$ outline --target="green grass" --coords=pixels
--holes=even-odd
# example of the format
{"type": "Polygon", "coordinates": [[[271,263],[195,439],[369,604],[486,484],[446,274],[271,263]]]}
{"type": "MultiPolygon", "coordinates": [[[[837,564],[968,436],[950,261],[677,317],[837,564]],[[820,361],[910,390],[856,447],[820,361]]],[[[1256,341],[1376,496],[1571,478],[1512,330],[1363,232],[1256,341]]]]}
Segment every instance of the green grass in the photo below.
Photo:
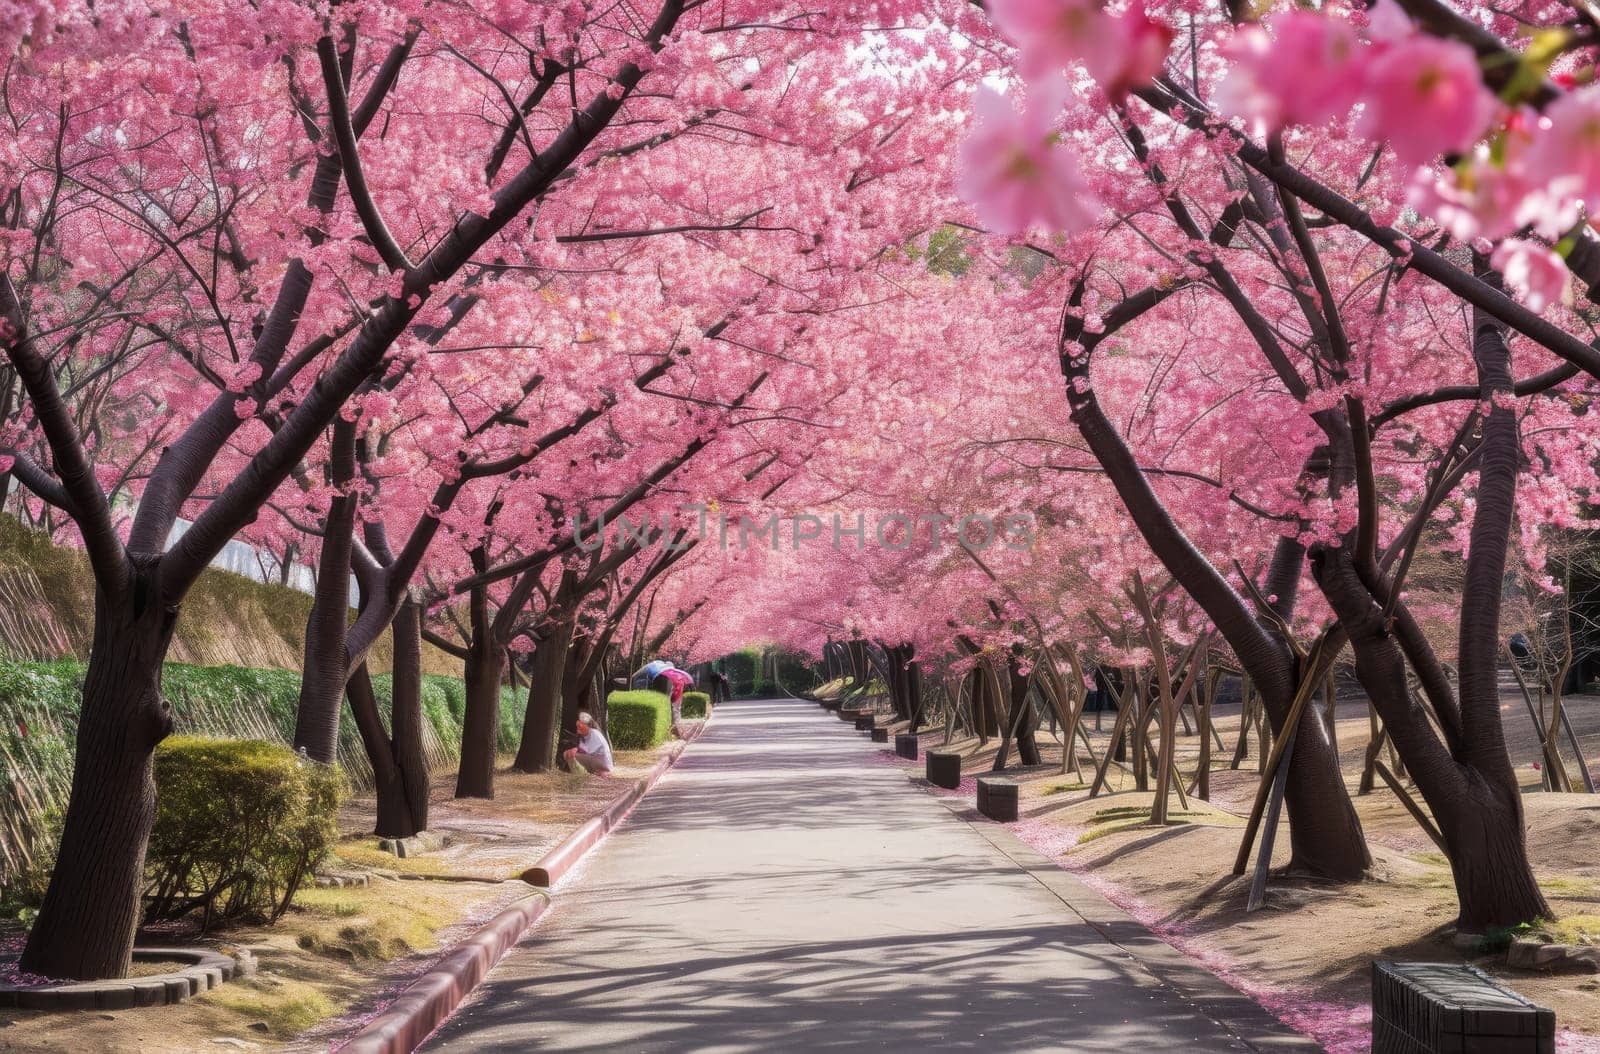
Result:
{"type": "MultiPolygon", "coordinates": [[[[1090,816],[1090,828],[1080,835],[1077,844],[1082,845],[1112,834],[1151,826],[1151,806],[1118,806],[1097,811],[1090,816]]],[[[1174,810],[1168,809],[1168,826],[1179,826],[1189,824],[1193,819],[1205,816],[1204,812],[1174,810]]]]}
{"type": "Polygon", "coordinates": [[[291,1038],[333,1014],[336,1009],[329,999],[313,986],[305,982],[278,978],[249,978],[222,986],[203,997],[207,1003],[266,1026],[267,1034],[280,1039],[291,1038]]]}
{"type": "MultiPolygon", "coordinates": [[[[1569,944],[1600,944],[1600,915],[1568,915],[1567,916],[1553,921],[1545,921],[1535,925],[1538,932],[1552,943],[1569,944]]],[[[1540,883],[1547,887],[1549,883],[1540,883]]]]}

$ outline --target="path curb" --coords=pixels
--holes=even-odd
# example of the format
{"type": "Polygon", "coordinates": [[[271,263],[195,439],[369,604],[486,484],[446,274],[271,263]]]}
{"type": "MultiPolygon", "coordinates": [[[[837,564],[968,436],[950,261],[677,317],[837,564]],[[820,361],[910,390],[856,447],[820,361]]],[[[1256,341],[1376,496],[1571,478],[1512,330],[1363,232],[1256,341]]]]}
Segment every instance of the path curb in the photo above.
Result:
{"type": "MultiPolygon", "coordinates": [[[[539,888],[525,900],[505,909],[412,982],[384,1009],[347,1042],[334,1048],[342,1054],[411,1054],[449,1017],[490,970],[551,907],[551,895],[539,888]]],[[[710,721],[710,714],[704,722],[618,799],[565,838],[520,876],[532,885],[548,887],[569,871],[581,858],[619,824],[646,793],[671,768],[710,721]]]]}
{"type": "Polygon", "coordinates": [[[534,887],[548,888],[556,882],[625,817],[643,796],[678,759],[706,725],[702,722],[692,735],[682,741],[679,747],[658,760],[650,772],[636,781],[633,787],[600,813],[591,818],[543,856],[538,863],[522,872],[520,878],[534,887]]]}

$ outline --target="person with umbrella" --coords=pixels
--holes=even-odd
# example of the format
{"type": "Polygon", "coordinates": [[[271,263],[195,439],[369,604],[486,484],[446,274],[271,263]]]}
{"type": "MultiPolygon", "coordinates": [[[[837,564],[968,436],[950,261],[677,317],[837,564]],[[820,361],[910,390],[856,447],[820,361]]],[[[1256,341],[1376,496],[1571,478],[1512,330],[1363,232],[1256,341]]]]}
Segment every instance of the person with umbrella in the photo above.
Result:
{"type": "Polygon", "coordinates": [[[679,726],[681,721],[681,704],[683,693],[686,689],[694,686],[696,682],[690,674],[673,666],[669,666],[660,672],[660,676],[671,683],[670,697],[673,735],[681,737],[679,726]]]}

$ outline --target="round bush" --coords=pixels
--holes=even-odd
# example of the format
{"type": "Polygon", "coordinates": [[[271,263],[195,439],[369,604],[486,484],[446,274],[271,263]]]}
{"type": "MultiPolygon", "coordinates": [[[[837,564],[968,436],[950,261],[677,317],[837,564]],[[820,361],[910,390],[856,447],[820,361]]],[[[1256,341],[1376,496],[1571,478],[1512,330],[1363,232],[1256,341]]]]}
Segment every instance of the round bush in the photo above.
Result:
{"type": "Polygon", "coordinates": [[[163,742],[156,751],[157,814],[147,856],[146,919],[159,920],[199,914],[202,930],[222,920],[238,918],[274,922],[285,912],[304,879],[321,860],[337,837],[335,815],[343,786],[339,769],[307,761],[283,746],[259,740],[229,740],[175,737],[163,742]]]}
{"type": "Polygon", "coordinates": [[[664,741],[671,727],[671,705],[669,696],[650,690],[613,691],[607,698],[607,729],[611,743],[615,749],[652,749],[664,741]]]}
{"type": "Polygon", "coordinates": [[[703,718],[708,715],[710,708],[710,697],[708,693],[696,691],[686,691],[683,695],[681,701],[681,713],[684,718],[703,718]]]}

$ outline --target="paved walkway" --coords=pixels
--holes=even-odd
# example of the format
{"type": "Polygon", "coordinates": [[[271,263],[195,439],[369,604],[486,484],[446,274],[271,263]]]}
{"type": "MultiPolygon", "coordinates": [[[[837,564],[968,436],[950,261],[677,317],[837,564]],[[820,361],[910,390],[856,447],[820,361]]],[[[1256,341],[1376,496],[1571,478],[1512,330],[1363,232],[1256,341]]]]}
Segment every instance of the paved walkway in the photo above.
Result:
{"type": "Polygon", "coordinates": [[[1160,942],[1067,874],[1038,857],[998,825],[965,821],[945,802],[907,784],[904,771],[876,759],[882,748],[809,702],[769,701],[725,704],[702,736],[626,822],[557,887],[556,908],[499,966],[424,1049],[438,1052],[892,1050],[1193,1052],[1318,1050],[1160,942]]]}

